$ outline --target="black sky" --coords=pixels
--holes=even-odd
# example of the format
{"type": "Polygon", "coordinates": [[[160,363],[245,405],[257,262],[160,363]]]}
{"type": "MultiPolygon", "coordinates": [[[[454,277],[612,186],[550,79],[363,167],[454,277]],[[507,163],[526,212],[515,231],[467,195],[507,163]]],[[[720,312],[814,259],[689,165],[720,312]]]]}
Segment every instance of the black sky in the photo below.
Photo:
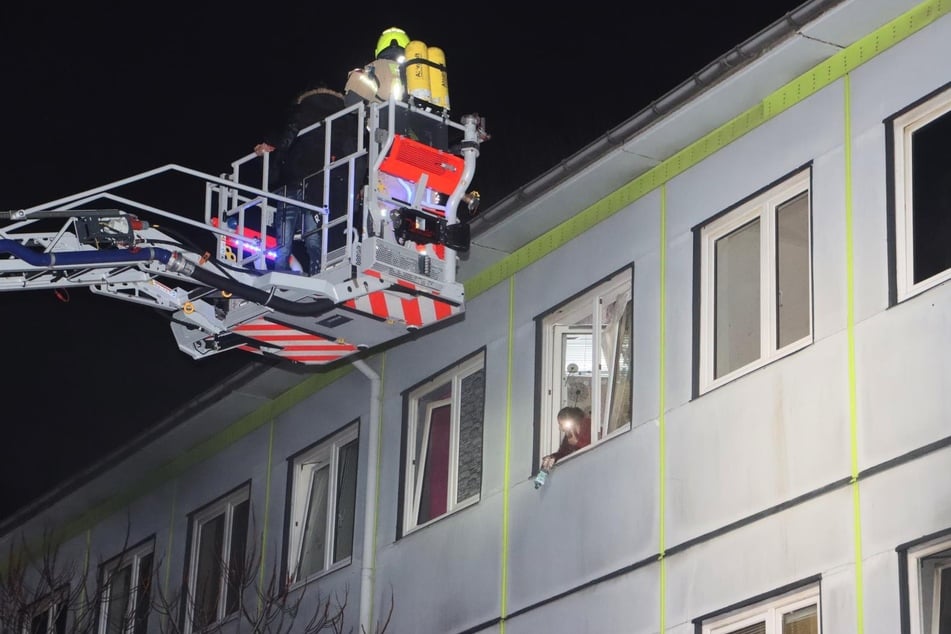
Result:
{"type": "MultiPolygon", "coordinates": [[[[188,6],[172,3],[90,2],[78,3],[7,3],[0,13],[0,78],[3,82],[0,211],[29,207],[173,163],[211,173],[227,172],[231,161],[249,152],[298,91],[315,79],[342,89],[348,70],[369,61],[378,33],[388,26],[401,26],[413,37],[446,50],[452,116],[475,112],[485,117],[491,139],[482,144],[474,187],[480,191],[485,209],[630,117],[718,57],[799,6],[795,0],[656,3],[573,2],[568,12],[552,3],[459,3],[423,5],[307,2],[227,3],[194,1],[188,6]]],[[[0,521],[68,476],[131,440],[185,402],[257,358],[237,350],[197,361],[178,351],[166,320],[151,308],[105,298],[77,288],[64,303],[50,291],[0,292],[0,329],[4,369],[0,382],[2,433],[0,444],[0,521]]],[[[187,200],[190,211],[200,212],[202,200],[187,200]]]]}

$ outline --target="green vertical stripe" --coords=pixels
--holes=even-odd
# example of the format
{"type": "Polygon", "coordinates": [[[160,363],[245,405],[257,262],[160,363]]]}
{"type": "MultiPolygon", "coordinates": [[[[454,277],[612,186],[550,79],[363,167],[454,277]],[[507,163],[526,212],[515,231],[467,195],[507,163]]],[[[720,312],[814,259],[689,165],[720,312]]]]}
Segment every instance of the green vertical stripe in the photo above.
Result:
{"type": "Polygon", "coordinates": [[[667,259],[666,218],[666,185],[661,185],[660,190],[660,268],[659,291],[659,382],[658,442],[659,464],[658,476],[659,488],[659,544],[658,548],[660,571],[660,632],[666,632],[666,561],[665,554],[666,548],[665,537],[666,491],[665,483],[666,475],[666,439],[665,435],[666,381],[666,269],[667,259]]]}
{"type": "Polygon", "coordinates": [[[503,496],[502,543],[500,604],[500,634],[504,634],[507,614],[507,580],[509,545],[510,503],[511,443],[512,434],[511,429],[512,385],[514,354],[515,310],[515,281],[514,276],[509,279],[509,304],[508,327],[506,403],[505,408],[505,432],[503,496]]]}
{"type": "Polygon", "coordinates": [[[853,494],[855,565],[856,586],[857,634],[864,633],[862,532],[861,534],[861,512],[859,483],[856,384],[855,336],[854,238],[852,155],[851,110],[851,95],[850,76],[847,72],[844,77],[845,143],[844,149],[845,169],[846,268],[847,285],[847,335],[848,357],[848,393],[850,432],[851,475],[853,494]]]}

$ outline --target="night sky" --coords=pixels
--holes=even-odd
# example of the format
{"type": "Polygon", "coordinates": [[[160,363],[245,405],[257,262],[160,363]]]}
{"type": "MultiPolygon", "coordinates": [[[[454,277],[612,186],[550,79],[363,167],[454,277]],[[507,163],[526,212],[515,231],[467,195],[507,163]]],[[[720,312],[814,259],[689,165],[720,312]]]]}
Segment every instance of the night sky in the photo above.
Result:
{"type": "MultiPolygon", "coordinates": [[[[721,55],[800,5],[792,0],[648,3],[575,2],[575,12],[565,12],[552,3],[520,3],[517,18],[500,3],[454,3],[439,5],[304,2],[230,3],[109,3],[92,1],[75,4],[6,3],[0,23],[0,77],[3,81],[2,135],[5,152],[0,156],[0,211],[33,206],[172,163],[214,174],[229,170],[230,162],[250,152],[268,129],[278,124],[289,101],[311,81],[342,89],[349,70],[370,61],[379,32],[393,25],[446,52],[452,118],[472,112],[484,116],[491,139],[482,144],[473,188],[480,191],[484,210],[649,105],[721,55]]],[[[197,361],[178,351],[165,314],[144,306],[98,296],[75,288],[64,302],[49,289],[0,293],[0,327],[4,368],[0,382],[2,437],[0,444],[0,521],[76,472],[125,444],[186,402],[259,357],[234,350],[197,361]]],[[[186,197],[181,208],[198,218],[204,201],[186,197]]]]}

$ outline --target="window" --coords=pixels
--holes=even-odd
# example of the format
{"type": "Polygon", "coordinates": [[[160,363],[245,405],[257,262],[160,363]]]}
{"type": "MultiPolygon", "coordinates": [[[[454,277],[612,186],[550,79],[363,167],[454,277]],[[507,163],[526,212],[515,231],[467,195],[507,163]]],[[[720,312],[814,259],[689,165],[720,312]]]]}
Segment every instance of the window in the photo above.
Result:
{"type": "Polygon", "coordinates": [[[808,345],[812,338],[812,297],[809,170],[805,170],[774,186],[700,228],[700,343],[699,384],[702,393],[808,345]]]}
{"type": "Polygon", "coordinates": [[[951,632],[951,536],[945,534],[943,537],[926,541],[906,550],[898,550],[903,556],[907,577],[902,576],[902,583],[907,585],[908,603],[910,607],[909,622],[909,634],[946,634],[951,632]]]}
{"type": "Polygon", "coordinates": [[[131,549],[103,565],[101,572],[101,605],[98,630],[98,634],[143,634],[147,631],[150,601],[150,584],[153,571],[153,546],[150,540],[148,543],[131,549]]]}
{"type": "Polygon", "coordinates": [[[894,222],[895,235],[897,300],[901,301],[951,278],[951,252],[947,247],[951,237],[951,166],[946,149],[951,141],[951,90],[945,90],[892,119],[891,137],[893,149],[895,207],[894,222]]]}
{"type": "Polygon", "coordinates": [[[770,600],[701,621],[701,634],[821,634],[819,602],[819,589],[817,585],[770,600]]]}
{"type": "Polygon", "coordinates": [[[289,551],[288,570],[293,581],[301,581],[315,574],[349,562],[352,550],[358,458],[358,425],[354,423],[327,440],[291,459],[292,476],[291,523],[289,530],[289,551]]]}
{"type": "Polygon", "coordinates": [[[68,588],[63,588],[49,594],[32,605],[27,611],[22,630],[22,634],[66,634],[67,630],[68,608],[68,588]]]}
{"type": "Polygon", "coordinates": [[[541,374],[540,429],[541,455],[547,455],[557,450],[561,441],[561,433],[557,421],[558,410],[566,406],[576,406],[588,414],[592,422],[591,445],[629,427],[632,419],[632,269],[626,268],[579,296],[540,317],[541,374]]]}
{"type": "Polygon", "coordinates": [[[480,500],[482,478],[483,423],[485,384],[484,353],[480,352],[457,366],[412,389],[407,397],[406,470],[404,505],[404,529],[410,531],[480,500]]]}
{"type": "Polygon", "coordinates": [[[188,585],[189,591],[186,615],[186,634],[199,631],[238,611],[244,569],[249,519],[249,500],[248,488],[244,487],[194,514],[190,521],[189,566],[188,585]]]}

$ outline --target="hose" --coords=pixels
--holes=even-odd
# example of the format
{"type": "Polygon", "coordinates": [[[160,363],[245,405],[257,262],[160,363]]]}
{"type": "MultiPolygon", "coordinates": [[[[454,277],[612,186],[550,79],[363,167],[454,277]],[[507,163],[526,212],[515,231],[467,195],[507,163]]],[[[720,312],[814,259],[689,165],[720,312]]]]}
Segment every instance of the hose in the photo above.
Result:
{"type": "Polygon", "coordinates": [[[184,258],[181,253],[155,247],[139,247],[132,249],[98,250],[48,253],[38,252],[10,239],[0,239],[0,252],[12,255],[34,266],[45,268],[60,266],[85,266],[98,264],[160,261],[172,272],[181,273],[207,286],[232,293],[232,294],[289,315],[300,316],[317,316],[335,308],[335,304],[330,298],[320,298],[306,302],[296,302],[275,296],[272,291],[260,289],[244,284],[234,279],[215,274],[199,267],[184,258]]]}

